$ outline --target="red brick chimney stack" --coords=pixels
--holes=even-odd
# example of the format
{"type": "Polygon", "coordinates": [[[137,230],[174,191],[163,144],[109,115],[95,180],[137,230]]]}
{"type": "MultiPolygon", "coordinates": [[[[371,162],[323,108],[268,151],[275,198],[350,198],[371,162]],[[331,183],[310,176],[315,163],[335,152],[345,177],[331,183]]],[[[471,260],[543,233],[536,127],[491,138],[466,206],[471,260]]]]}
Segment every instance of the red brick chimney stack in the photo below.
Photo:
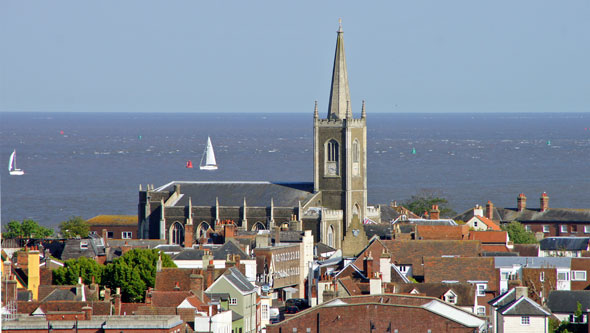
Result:
{"type": "Polygon", "coordinates": [[[191,248],[193,245],[194,230],[194,226],[191,222],[191,224],[185,224],[185,232],[184,247],[187,248],[191,248]]]}
{"type": "Polygon", "coordinates": [[[549,209],[549,198],[546,192],[543,192],[540,198],[540,211],[543,212],[549,209]]]}
{"type": "Polygon", "coordinates": [[[364,269],[366,277],[370,279],[373,275],[373,258],[371,253],[370,251],[368,257],[365,257],[364,262],[364,269]]]}
{"type": "Polygon", "coordinates": [[[490,201],[488,201],[486,205],[486,217],[491,220],[493,220],[493,210],[494,206],[492,202],[490,201]]]}
{"type": "Polygon", "coordinates": [[[84,313],[84,320],[91,320],[92,318],[92,307],[91,307],[87,305],[83,307],[82,310],[84,313]]]}
{"type": "Polygon", "coordinates": [[[526,201],[527,199],[524,193],[520,193],[518,197],[517,198],[517,211],[522,211],[526,209],[526,201]]]}
{"type": "Polygon", "coordinates": [[[231,223],[229,224],[224,225],[224,233],[225,239],[228,239],[235,238],[235,231],[236,227],[235,224],[231,223]]]}
{"type": "Polygon", "coordinates": [[[438,205],[432,205],[432,209],[430,211],[430,219],[433,220],[438,220],[440,217],[440,211],[438,205]]]}

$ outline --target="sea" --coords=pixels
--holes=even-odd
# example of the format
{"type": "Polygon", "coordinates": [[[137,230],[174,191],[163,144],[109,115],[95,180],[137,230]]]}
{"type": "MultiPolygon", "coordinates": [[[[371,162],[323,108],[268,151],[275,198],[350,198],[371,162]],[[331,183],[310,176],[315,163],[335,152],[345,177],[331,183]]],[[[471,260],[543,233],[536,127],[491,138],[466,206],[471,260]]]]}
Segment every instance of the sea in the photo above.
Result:
{"type": "MultiPolygon", "coordinates": [[[[53,227],[73,216],[88,218],[102,214],[137,214],[139,185],[152,184],[156,187],[172,181],[259,180],[278,182],[313,182],[313,121],[311,113],[284,114],[226,113],[21,113],[1,112],[0,117],[0,160],[6,163],[0,172],[1,208],[2,226],[12,220],[34,219],[43,225],[53,227]],[[208,137],[211,137],[219,167],[217,171],[203,171],[198,168],[208,137]],[[17,153],[17,166],[25,171],[24,176],[10,176],[8,172],[9,156],[14,149],[17,153]],[[194,165],[193,170],[185,167],[190,159],[194,165]]],[[[590,208],[590,113],[472,113],[440,114],[368,113],[367,124],[368,197],[370,204],[403,203],[414,195],[433,194],[447,199],[454,211],[461,212],[490,200],[498,207],[515,207],[517,195],[523,193],[528,196],[528,207],[538,207],[541,194],[546,191],[550,198],[550,207],[590,208]]]]}

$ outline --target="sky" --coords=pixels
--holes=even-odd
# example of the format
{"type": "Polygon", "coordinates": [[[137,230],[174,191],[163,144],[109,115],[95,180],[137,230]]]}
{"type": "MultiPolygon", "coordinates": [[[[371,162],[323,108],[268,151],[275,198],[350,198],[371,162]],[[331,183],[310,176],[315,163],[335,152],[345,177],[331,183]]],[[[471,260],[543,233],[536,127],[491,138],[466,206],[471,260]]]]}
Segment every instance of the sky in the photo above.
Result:
{"type": "Polygon", "coordinates": [[[68,1],[1,1],[0,6],[0,111],[99,112],[313,112],[314,101],[318,100],[321,110],[327,110],[338,19],[342,18],[353,112],[360,112],[362,100],[366,100],[368,112],[590,112],[590,0],[551,1],[535,0],[456,1],[219,1],[83,1],[68,1]]]}

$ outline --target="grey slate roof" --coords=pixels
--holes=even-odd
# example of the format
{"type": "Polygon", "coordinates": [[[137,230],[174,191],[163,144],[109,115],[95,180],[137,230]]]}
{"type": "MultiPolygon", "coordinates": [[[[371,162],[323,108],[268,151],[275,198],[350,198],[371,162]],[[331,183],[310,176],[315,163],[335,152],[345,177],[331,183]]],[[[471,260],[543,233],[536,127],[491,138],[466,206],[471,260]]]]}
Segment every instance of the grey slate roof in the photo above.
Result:
{"type": "Polygon", "coordinates": [[[495,257],[494,259],[496,268],[505,267],[512,267],[512,265],[520,265],[531,268],[553,267],[560,268],[571,268],[571,257],[495,257]]]}
{"type": "Polygon", "coordinates": [[[497,310],[504,315],[509,315],[520,316],[524,315],[535,316],[549,316],[550,314],[533,301],[526,297],[521,297],[520,299],[510,303],[497,310]]]}
{"type": "Polygon", "coordinates": [[[298,201],[305,202],[313,196],[313,183],[282,183],[260,182],[229,182],[222,181],[214,182],[204,181],[200,182],[196,181],[174,181],[159,188],[155,191],[174,191],[175,184],[180,184],[180,192],[182,196],[174,206],[188,206],[188,201],[190,196],[193,206],[215,206],[216,198],[219,198],[219,206],[243,206],[244,196],[248,207],[269,207],[272,198],[276,207],[298,207],[298,201]]]}
{"type": "Polygon", "coordinates": [[[251,284],[245,276],[237,269],[237,268],[233,267],[224,272],[225,279],[226,278],[243,293],[250,293],[255,291],[255,286],[251,284]]]}
{"type": "MultiPolygon", "coordinates": [[[[504,222],[518,221],[523,222],[536,222],[540,223],[547,222],[577,222],[586,223],[590,222],[590,209],[557,208],[550,208],[543,212],[538,209],[525,209],[519,213],[516,208],[499,208],[495,207],[494,210],[493,220],[504,222]]],[[[460,220],[466,221],[473,217],[473,208],[472,208],[454,217],[455,220],[459,219],[460,220]]]]}
{"type": "Polygon", "coordinates": [[[64,260],[76,259],[82,256],[92,258],[97,256],[106,255],[105,248],[102,238],[96,235],[90,235],[89,238],[81,239],[67,239],[60,259],[64,260]],[[85,247],[81,247],[81,244],[85,244],[85,247]]]}
{"type": "Polygon", "coordinates": [[[540,249],[545,251],[550,250],[573,251],[578,251],[587,250],[590,242],[590,238],[580,237],[549,237],[541,240],[540,243],[540,249]]]}
{"type": "Polygon", "coordinates": [[[392,223],[387,223],[383,224],[362,224],[368,239],[370,239],[375,235],[376,235],[381,239],[390,239],[392,238],[393,228],[391,224],[392,223]]]}
{"type": "Polygon", "coordinates": [[[319,242],[315,244],[315,252],[318,256],[321,254],[327,253],[331,253],[336,251],[336,249],[329,246],[323,243],[319,242]]]}
{"type": "Polygon", "coordinates": [[[547,305],[553,313],[574,313],[577,309],[577,302],[580,302],[582,310],[590,309],[590,290],[563,291],[561,290],[559,291],[551,291],[549,294],[547,305]]]}
{"type": "Polygon", "coordinates": [[[242,316],[236,312],[232,310],[232,322],[234,322],[243,318],[243,316],[242,316]]]}
{"type": "MultiPolygon", "coordinates": [[[[214,260],[223,260],[227,259],[227,254],[239,255],[241,259],[249,259],[249,256],[237,245],[232,241],[227,241],[223,246],[211,249],[211,252],[214,260]]],[[[175,260],[201,260],[205,252],[205,249],[186,249],[176,255],[171,259],[175,260]]]]}

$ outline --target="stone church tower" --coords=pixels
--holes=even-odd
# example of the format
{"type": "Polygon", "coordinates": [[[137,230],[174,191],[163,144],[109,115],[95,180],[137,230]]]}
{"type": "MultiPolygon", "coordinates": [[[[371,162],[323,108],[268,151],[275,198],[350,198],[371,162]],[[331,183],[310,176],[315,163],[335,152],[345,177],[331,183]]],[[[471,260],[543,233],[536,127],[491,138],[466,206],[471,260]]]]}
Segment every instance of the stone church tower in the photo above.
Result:
{"type": "Polygon", "coordinates": [[[343,39],[342,25],[337,33],[337,41],[333,69],[328,113],[325,119],[319,117],[316,103],[314,114],[314,192],[321,192],[321,206],[332,210],[343,210],[343,222],[341,237],[345,235],[354,215],[362,222],[366,215],[367,200],[366,143],[366,114],[363,100],[361,118],[353,118],[352,112],[343,39]]]}

